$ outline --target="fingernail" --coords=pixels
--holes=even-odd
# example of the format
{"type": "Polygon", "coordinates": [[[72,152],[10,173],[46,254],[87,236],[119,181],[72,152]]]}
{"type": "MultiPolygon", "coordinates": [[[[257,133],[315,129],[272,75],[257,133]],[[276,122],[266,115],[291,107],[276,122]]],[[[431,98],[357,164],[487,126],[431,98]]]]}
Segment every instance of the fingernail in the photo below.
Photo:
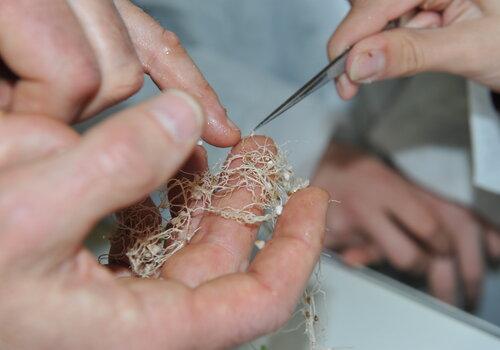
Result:
{"type": "Polygon", "coordinates": [[[233,131],[239,133],[240,129],[231,121],[227,118],[226,119],[222,119],[209,115],[208,118],[207,125],[211,132],[215,133],[219,135],[223,135],[225,137],[231,136],[233,131]]]}
{"type": "Polygon", "coordinates": [[[385,54],[380,50],[373,50],[373,51],[362,53],[358,55],[354,58],[353,62],[349,71],[349,76],[351,80],[356,82],[363,83],[369,83],[377,79],[381,74],[384,70],[386,65],[386,61],[385,54]]]}
{"type": "Polygon", "coordinates": [[[164,95],[151,102],[148,107],[160,124],[172,137],[176,142],[183,142],[194,138],[198,139],[201,133],[204,121],[202,108],[196,101],[196,100],[186,93],[182,91],[173,89],[165,92],[164,95]]]}
{"type": "Polygon", "coordinates": [[[341,95],[347,92],[349,88],[349,79],[346,73],[342,73],[344,74],[341,74],[337,81],[337,85],[339,92],[341,95]]]}

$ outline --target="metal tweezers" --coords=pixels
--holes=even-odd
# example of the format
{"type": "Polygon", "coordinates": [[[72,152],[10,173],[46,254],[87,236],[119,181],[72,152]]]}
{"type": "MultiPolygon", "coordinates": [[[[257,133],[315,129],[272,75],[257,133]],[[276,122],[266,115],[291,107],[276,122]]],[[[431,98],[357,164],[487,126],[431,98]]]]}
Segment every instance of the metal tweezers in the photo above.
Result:
{"type": "MultiPolygon", "coordinates": [[[[299,102],[332,80],[339,77],[345,70],[347,57],[351,49],[349,48],[331,62],[309,81],[263,120],[254,128],[253,132],[272,121],[294,106],[299,102]]],[[[395,28],[399,26],[399,20],[397,19],[388,23],[384,30],[387,30],[395,28]]]]}
{"type": "Polygon", "coordinates": [[[347,50],[331,62],[303,86],[256,126],[253,131],[255,131],[265,125],[272,121],[291,108],[306,97],[325,85],[329,82],[338,77],[344,72],[348,53],[349,53],[350,49],[347,50]]]}

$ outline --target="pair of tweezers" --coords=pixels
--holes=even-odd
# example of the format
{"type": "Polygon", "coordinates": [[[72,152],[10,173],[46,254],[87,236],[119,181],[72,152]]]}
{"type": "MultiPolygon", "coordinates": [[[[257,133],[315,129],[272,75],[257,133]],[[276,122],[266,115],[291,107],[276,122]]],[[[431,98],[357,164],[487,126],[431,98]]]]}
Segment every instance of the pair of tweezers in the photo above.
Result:
{"type": "Polygon", "coordinates": [[[332,80],[338,78],[345,70],[346,60],[350,49],[346,50],[346,51],[331,62],[296,92],[277,108],[254,128],[255,131],[265,125],[272,121],[294,106],[299,102],[332,80]]]}
{"type": "MultiPolygon", "coordinates": [[[[332,80],[337,78],[345,71],[347,58],[350,51],[350,47],[339,56],[331,62],[309,81],[263,120],[254,128],[253,132],[272,121],[294,106],[299,102],[332,80]]],[[[399,27],[399,19],[396,19],[389,22],[383,30],[390,30],[399,27]]]]}

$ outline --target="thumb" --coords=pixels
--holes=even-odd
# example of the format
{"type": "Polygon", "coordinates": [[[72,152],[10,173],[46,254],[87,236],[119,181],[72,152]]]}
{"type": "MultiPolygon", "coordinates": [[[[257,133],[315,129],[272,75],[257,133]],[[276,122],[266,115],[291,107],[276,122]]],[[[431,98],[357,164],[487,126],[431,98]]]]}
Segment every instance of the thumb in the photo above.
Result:
{"type": "Polygon", "coordinates": [[[478,70],[483,68],[482,55],[477,54],[484,51],[485,47],[492,46],[492,43],[485,43],[485,39],[480,34],[483,30],[477,28],[483,24],[470,22],[455,26],[433,29],[414,29],[404,28],[383,32],[364,39],[354,46],[348,58],[347,65],[347,73],[352,81],[358,83],[366,83],[385,79],[412,75],[426,71],[439,71],[462,75],[473,78],[478,74],[478,70]]]}

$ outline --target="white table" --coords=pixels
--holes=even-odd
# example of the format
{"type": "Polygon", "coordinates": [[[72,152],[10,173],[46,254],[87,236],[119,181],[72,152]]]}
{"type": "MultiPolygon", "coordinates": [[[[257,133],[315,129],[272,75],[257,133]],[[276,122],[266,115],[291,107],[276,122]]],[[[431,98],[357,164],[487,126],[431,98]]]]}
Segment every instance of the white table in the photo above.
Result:
{"type": "MultiPolygon", "coordinates": [[[[443,350],[469,350],[474,349],[489,350],[500,349],[500,329],[453,307],[443,304],[430,297],[369,270],[355,270],[345,266],[329,258],[322,258],[322,288],[326,294],[325,300],[318,299],[321,305],[320,322],[325,331],[319,333],[320,342],[323,346],[318,346],[319,350],[329,348],[340,350],[391,350],[395,349],[416,350],[438,349],[443,350]]],[[[275,335],[253,342],[258,349],[261,344],[266,344],[269,350],[278,349],[296,350],[309,348],[302,328],[290,333],[279,332],[275,335]]],[[[304,318],[299,313],[284,329],[294,328],[304,318]]],[[[252,349],[248,345],[240,349],[252,349]]]]}

